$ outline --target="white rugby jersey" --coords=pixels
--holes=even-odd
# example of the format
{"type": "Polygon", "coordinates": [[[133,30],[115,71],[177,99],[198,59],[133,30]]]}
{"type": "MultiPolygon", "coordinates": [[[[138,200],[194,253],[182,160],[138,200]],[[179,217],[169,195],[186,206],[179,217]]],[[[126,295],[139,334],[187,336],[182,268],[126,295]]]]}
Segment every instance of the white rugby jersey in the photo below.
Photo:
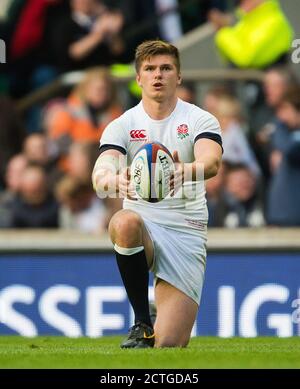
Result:
{"type": "MultiPolygon", "coordinates": [[[[100,143],[100,152],[110,149],[116,149],[127,155],[127,164],[130,165],[133,158],[138,149],[147,142],[159,142],[166,146],[171,153],[178,151],[180,161],[188,163],[194,161],[194,142],[200,138],[210,138],[221,144],[221,132],[219,123],[214,116],[194,105],[178,99],[175,109],[168,117],[162,120],[154,120],[145,112],[142,101],[109,124],[104,131],[100,143]]],[[[166,227],[197,234],[201,231],[205,231],[208,217],[205,195],[205,188],[203,180],[195,182],[185,182],[182,190],[177,192],[174,197],[169,196],[157,203],[152,203],[141,200],[124,200],[123,208],[138,212],[141,216],[166,227]]]]}

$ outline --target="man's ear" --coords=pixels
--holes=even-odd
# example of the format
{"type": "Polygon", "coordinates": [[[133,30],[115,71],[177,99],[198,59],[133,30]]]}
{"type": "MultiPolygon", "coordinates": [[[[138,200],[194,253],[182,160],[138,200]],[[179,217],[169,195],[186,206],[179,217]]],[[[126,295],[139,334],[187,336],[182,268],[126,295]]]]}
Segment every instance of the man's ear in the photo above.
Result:
{"type": "Polygon", "coordinates": [[[139,74],[137,74],[136,77],[136,81],[141,88],[142,88],[141,82],[139,74]]]}
{"type": "Polygon", "coordinates": [[[181,85],[182,79],[181,72],[180,74],[179,72],[178,77],[177,85],[181,85]]]}

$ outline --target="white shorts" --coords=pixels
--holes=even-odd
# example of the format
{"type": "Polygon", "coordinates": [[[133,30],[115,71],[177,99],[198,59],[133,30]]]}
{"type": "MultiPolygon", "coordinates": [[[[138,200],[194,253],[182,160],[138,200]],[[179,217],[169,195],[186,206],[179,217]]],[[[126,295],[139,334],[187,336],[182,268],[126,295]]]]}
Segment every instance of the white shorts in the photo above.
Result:
{"type": "Polygon", "coordinates": [[[154,248],[154,260],[151,269],[154,275],[154,283],[159,278],[166,281],[190,297],[199,305],[203,286],[206,263],[206,234],[196,236],[192,234],[180,232],[154,223],[147,219],[143,218],[146,227],[152,240],[154,248]]]}

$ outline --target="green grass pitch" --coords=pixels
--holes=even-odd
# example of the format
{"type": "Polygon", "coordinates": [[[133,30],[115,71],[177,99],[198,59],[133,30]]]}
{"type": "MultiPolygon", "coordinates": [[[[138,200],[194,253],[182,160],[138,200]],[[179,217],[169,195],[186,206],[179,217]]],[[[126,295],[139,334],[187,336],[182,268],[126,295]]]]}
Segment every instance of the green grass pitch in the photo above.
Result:
{"type": "Polygon", "coordinates": [[[143,368],[147,369],[180,368],[300,368],[300,337],[284,338],[261,337],[249,339],[241,338],[233,338],[225,339],[213,337],[193,337],[188,347],[184,349],[157,349],[123,350],[119,348],[121,337],[104,337],[96,339],[86,338],[47,337],[25,338],[18,336],[1,336],[0,341],[0,368],[57,368],[94,368],[98,369],[123,368],[143,368]]]}

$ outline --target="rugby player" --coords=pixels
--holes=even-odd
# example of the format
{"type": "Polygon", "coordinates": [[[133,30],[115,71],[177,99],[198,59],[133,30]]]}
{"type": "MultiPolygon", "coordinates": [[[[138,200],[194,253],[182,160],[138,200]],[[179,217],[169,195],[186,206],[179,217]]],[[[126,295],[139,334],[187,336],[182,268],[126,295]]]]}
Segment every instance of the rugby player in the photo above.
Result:
{"type": "Polygon", "coordinates": [[[121,344],[122,348],[173,347],[184,347],[188,344],[200,301],[206,263],[206,250],[208,214],[206,205],[204,181],[216,175],[221,162],[222,150],[221,130],[218,122],[214,116],[195,105],[185,102],[177,97],[176,90],[181,81],[180,62],[178,50],[175,46],[160,40],[145,41],[137,47],[135,59],[136,79],[142,90],[142,98],[139,104],[127,111],[107,126],[100,140],[100,155],[95,165],[92,178],[94,187],[99,196],[117,194],[124,197],[123,209],[112,216],[109,226],[109,233],[115,250],[117,263],[127,294],[135,315],[134,325],[130,328],[128,338],[121,344]],[[145,143],[154,141],[161,143],[170,150],[177,165],[173,181],[174,189],[167,198],[157,203],[151,203],[135,197],[130,181],[129,166],[137,150],[145,143]],[[148,289],[149,269],[154,275],[155,305],[158,312],[153,329],[149,313],[148,289]]]}

